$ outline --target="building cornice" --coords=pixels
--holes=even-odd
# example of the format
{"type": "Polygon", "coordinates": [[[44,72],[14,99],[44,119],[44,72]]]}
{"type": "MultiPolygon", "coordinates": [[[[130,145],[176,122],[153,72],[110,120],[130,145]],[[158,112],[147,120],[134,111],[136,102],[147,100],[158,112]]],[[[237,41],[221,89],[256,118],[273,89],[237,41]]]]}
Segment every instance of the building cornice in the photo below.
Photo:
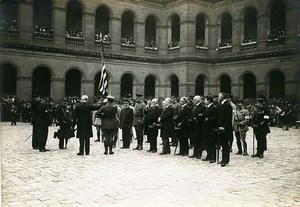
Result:
{"type": "MultiPolygon", "coordinates": [[[[180,57],[164,59],[156,58],[129,56],[117,54],[111,54],[107,53],[103,55],[106,59],[119,60],[133,61],[140,62],[155,63],[162,64],[178,62],[194,62],[211,64],[215,64],[231,62],[244,61],[254,60],[267,58],[282,57],[290,56],[295,55],[300,55],[300,48],[292,48],[288,49],[263,52],[252,54],[232,56],[231,57],[213,58],[204,58],[188,56],[189,57],[180,57]]],[[[68,55],[72,56],[81,57],[100,58],[102,53],[98,52],[92,52],[72,49],[58,48],[49,47],[32,45],[16,43],[8,42],[0,42],[0,48],[20,50],[27,51],[32,51],[42,53],[50,53],[68,55]]]]}

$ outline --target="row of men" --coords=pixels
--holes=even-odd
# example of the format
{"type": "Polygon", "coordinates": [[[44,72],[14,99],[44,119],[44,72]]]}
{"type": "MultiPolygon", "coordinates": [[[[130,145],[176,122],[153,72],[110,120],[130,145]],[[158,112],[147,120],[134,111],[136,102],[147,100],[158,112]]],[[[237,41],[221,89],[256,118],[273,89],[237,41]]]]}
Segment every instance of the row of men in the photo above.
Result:
{"type": "MultiPolygon", "coordinates": [[[[78,155],[89,154],[90,137],[93,137],[91,113],[94,111],[95,117],[102,122],[97,124],[102,132],[104,139],[105,154],[113,154],[112,148],[114,139],[119,127],[122,129],[123,148],[130,148],[131,132],[131,128],[134,127],[136,132],[137,145],[134,149],[139,150],[143,150],[143,134],[147,135],[150,145],[149,152],[157,153],[157,142],[158,130],[161,129],[161,137],[163,141],[162,155],[171,153],[169,139],[171,136],[174,142],[179,144],[179,151],[178,155],[187,156],[189,152],[190,145],[193,145],[193,157],[201,159],[203,149],[207,151],[207,155],[205,159],[211,163],[216,162],[216,150],[220,145],[222,148],[222,157],[221,166],[226,166],[230,160],[230,151],[233,141],[233,132],[234,130],[237,142],[238,150],[237,154],[242,154],[247,155],[246,131],[248,131],[249,113],[243,106],[243,102],[241,99],[237,104],[237,108],[230,100],[228,94],[220,93],[218,96],[218,103],[214,103],[212,96],[201,97],[196,95],[191,103],[187,97],[180,97],[180,102],[175,109],[171,98],[166,98],[163,102],[162,108],[158,104],[158,99],[153,99],[147,106],[139,96],[134,106],[130,108],[130,100],[124,99],[122,107],[118,107],[113,96],[107,96],[106,103],[90,104],[86,95],[81,97],[81,103],[76,106],[73,116],[68,108],[66,100],[63,101],[58,113],[57,120],[59,127],[60,148],[63,148],[63,141],[74,135],[74,129],[77,124],[77,131],[76,135],[80,143],[78,155]]],[[[268,124],[269,116],[269,111],[265,104],[265,100],[262,98],[256,100],[256,110],[253,115],[252,124],[257,141],[257,153],[253,156],[263,158],[263,154],[266,147],[266,135],[270,132],[268,124]]],[[[40,151],[47,151],[44,146],[43,141],[39,146],[40,151]]],[[[33,143],[36,136],[33,135],[33,143]]],[[[100,134],[97,133],[98,140],[100,134]]],[[[47,110],[45,107],[44,114],[47,110]]],[[[40,136],[37,136],[41,141],[40,136]]]]}

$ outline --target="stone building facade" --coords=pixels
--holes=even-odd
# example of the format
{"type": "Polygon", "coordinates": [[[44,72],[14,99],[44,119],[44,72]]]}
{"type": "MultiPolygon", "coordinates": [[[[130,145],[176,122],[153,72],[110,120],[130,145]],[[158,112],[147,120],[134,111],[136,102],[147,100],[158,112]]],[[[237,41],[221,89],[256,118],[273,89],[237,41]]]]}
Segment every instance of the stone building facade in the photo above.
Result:
{"type": "Polygon", "coordinates": [[[125,96],[133,96],[137,93],[142,94],[146,97],[161,97],[216,94],[223,90],[238,98],[255,97],[262,94],[269,98],[284,98],[300,100],[300,63],[299,59],[300,33],[300,4],[296,0],[179,0],[48,0],[42,4],[37,0],[13,0],[8,3],[0,3],[1,11],[7,11],[7,7],[14,12],[2,14],[0,46],[1,92],[2,94],[16,93],[21,99],[29,100],[35,95],[45,95],[57,100],[64,96],[86,94],[91,97],[98,94],[97,87],[100,78],[101,60],[101,44],[103,44],[105,64],[109,77],[109,93],[118,98],[125,96]]]}

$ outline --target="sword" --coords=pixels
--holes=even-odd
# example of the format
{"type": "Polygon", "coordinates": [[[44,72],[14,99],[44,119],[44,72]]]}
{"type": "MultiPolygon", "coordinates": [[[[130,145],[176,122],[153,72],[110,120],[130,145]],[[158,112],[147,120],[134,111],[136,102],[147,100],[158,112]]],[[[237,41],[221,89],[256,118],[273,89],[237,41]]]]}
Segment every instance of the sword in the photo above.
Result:
{"type": "Polygon", "coordinates": [[[26,141],[31,137],[32,137],[32,134],[31,134],[26,138],[25,142],[26,141]]]}

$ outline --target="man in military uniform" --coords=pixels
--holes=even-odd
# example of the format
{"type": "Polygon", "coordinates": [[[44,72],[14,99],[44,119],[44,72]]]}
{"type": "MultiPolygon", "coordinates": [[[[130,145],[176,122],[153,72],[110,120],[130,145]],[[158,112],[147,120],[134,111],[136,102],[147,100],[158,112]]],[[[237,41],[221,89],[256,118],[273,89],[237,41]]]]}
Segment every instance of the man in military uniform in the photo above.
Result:
{"type": "Polygon", "coordinates": [[[234,123],[233,128],[235,132],[236,141],[238,149],[237,155],[243,154],[244,155],[248,155],[247,150],[246,134],[248,130],[249,114],[248,110],[244,108],[244,102],[241,98],[239,101],[238,99],[236,110],[234,114],[234,123]],[[242,147],[243,145],[243,149],[242,151],[242,147]]]}
{"type": "Polygon", "coordinates": [[[108,153],[108,147],[109,149],[109,154],[115,154],[112,150],[114,142],[113,137],[114,139],[114,137],[118,131],[119,126],[118,125],[118,109],[116,105],[114,105],[114,97],[110,95],[108,96],[107,97],[107,104],[101,107],[101,109],[97,111],[96,115],[100,117],[101,119],[101,124],[102,132],[104,139],[104,144],[105,150],[104,154],[107,155],[108,153]]]}
{"type": "Polygon", "coordinates": [[[146,107],[145,103],[142,100],[142,95],[140,94],[136,94],[137,97],[135,106],[134,107],[134,114],[133,125],[135,128],[137,139],[137,144],[136,148],[133,149],[135,150],[142,150],[143,148],[143,129],[142,125],[144,116],[144,112],[146,107]]]}
{"type": "Polygon", "coordinates": [[[129,101],[128,99],[124,99],[123,102],[123,108],[121,109],[120,116],[120,128],[122,129],[122,133],[123,145],[122,149],[129,149],[130,147],[131,134],[131,130],[133,122],[133,110],[130,106],[129,108],[129,101]]]}
{"type": "Polygon", "coordinates": [[[269,115],[270,113],[267,107],[266,106],[265,100],[263,98],[260,98],[256,99],[256,105],[257,109],[254,113],[253,120],[253,128],[254,132],[257,142],[257,150],[256,154],[252,155],[252,157],[256,157],[263,158],[264,156],[264,152],[267,147],[266,146],[267,141],[266,138],[267,134],[270,133],[270,129],[268,125],[269,119],[269,115]]]}

